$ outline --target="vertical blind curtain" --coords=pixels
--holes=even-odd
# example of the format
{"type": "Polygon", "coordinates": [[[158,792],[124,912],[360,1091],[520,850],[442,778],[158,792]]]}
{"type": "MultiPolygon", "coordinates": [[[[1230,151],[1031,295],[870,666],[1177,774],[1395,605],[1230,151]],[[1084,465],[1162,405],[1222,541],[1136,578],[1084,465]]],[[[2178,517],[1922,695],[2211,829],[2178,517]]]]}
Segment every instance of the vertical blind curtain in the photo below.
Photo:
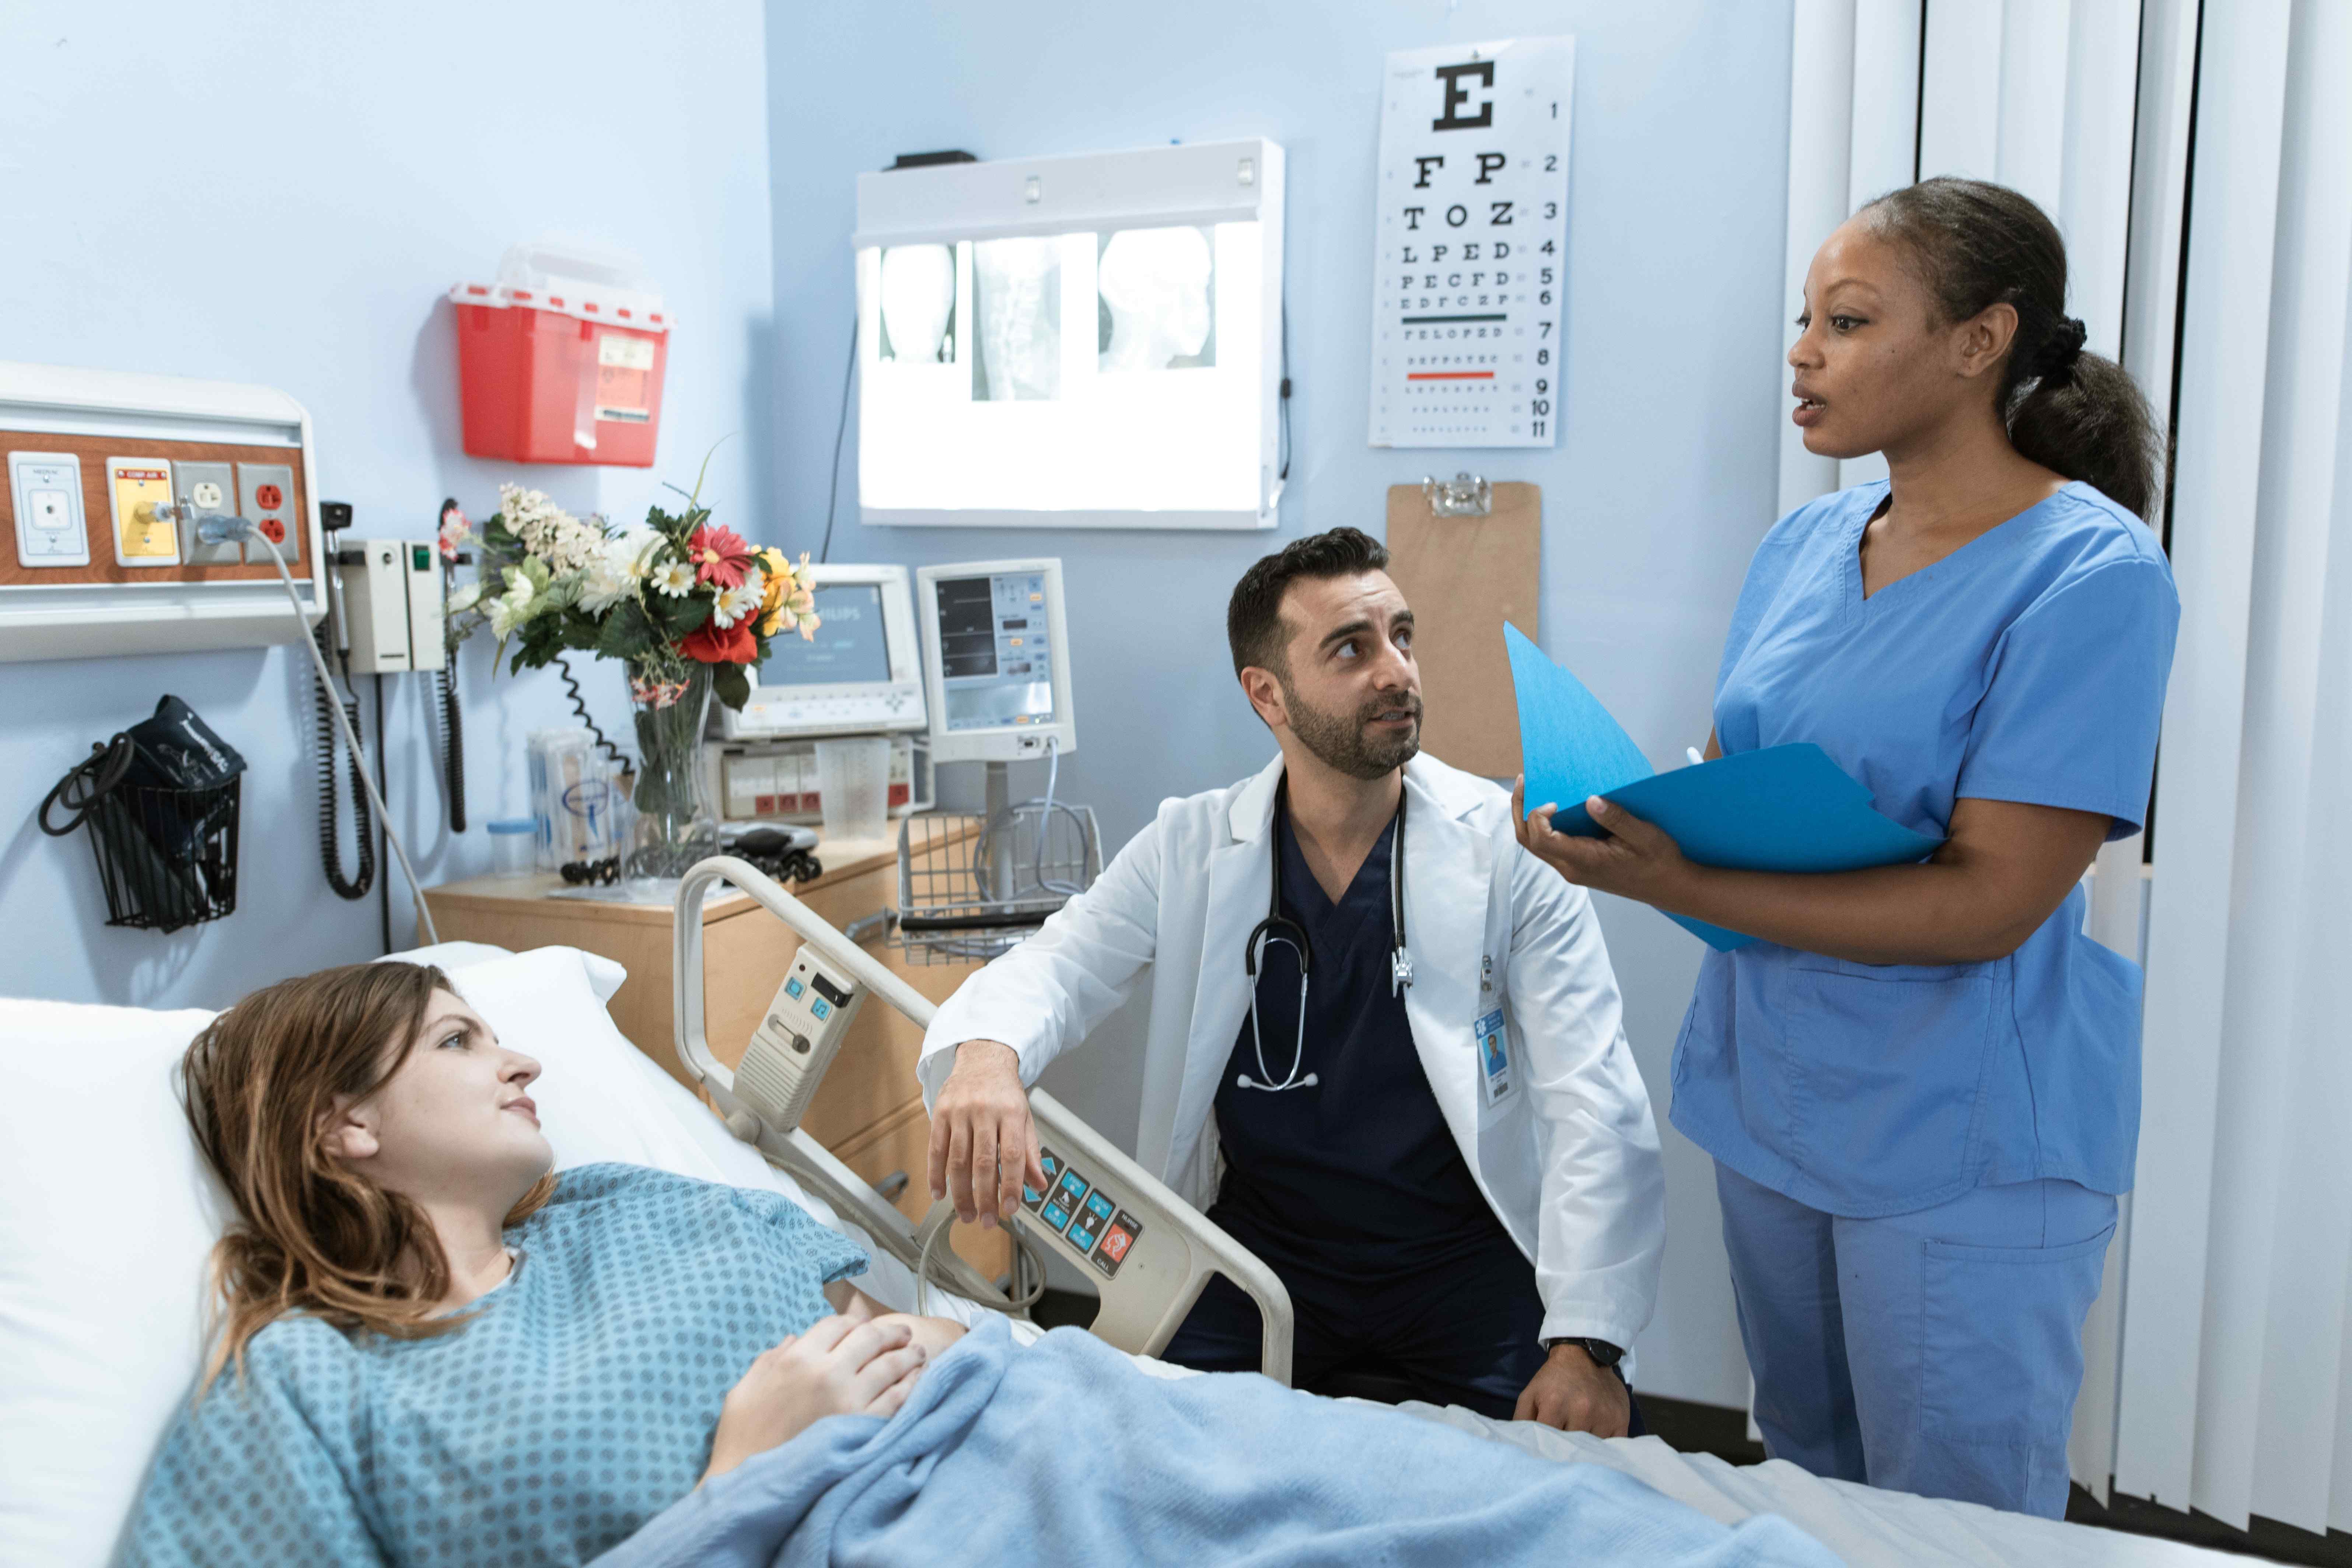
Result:
{"type": "Polygon", "coordinates": [[[2352,1394],[2346,1385],[2347,1259],[2352,1259],[2352,1043],[2345,1025],[2352,867],[2339,817],[2352,751],[2352,405],[2347,395],[2347,300],[2352,300],[2352,8],[2336,0],[2234,0],[2203,10],[2179,348],[2172,552],[2184,614],[2166,719],[2157,806],[2161,846],[2150,892],[2143,1138],[2129,1253],[2115,1468],[2116,1489],[2242,1524],[2254,1513],[2314,1531],[2352,1528],[2352,1394]]]}
{"type": "MultiPolygon", "coordinates": [[[[2070,246],[2072,301],[2095,351],[2119,357],[2173,427],[2168,537],[2184,613],[2166,718],[2155,818],[2165,826],[2143,910],[2137,839],[2103,850],[2094,881],[2091,934],[2136,957],[2147,963],[2141,1158],[2137,1185],[2090,1324],[2072,1458],[2078,1480],[2245,1524],[2254,1513],[2311,1530],[2352,1529],[2352,843],[2334,812],[2352,773],[2352,4],[2312,0],[1795,0],[1786,307],[1793,319],[1813,248],[1861,200],[1908,179],[1950,173],[1993,179],[2025,191],[2055,217],[2070,246]]],[[[1784,429],[1780,483],[1783,510],[1873,470],[1811,456],[1784,429]]]]}

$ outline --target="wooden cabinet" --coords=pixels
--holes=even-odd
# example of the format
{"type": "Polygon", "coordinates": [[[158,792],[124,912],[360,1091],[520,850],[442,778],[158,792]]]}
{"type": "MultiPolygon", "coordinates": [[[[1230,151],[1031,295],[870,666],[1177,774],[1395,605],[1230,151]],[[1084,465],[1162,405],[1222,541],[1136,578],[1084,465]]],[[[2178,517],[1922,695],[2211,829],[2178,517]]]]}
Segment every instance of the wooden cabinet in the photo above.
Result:
{"type": "MultiPolygon", "coordinates": [[[[426,889],[425,897],[443,940],[484,942],[516,950],[566,944],[611,958],[629,972],[608,1007],[621,1033],[687,1087],[700,1092],[674,1050],[672,906],[546,896],[563,884],[551,873],[468,879],[426,889]]],[[[912,1219],[926,1213],[929,1124],[914,1070],[922,1034],[910,1019],[870,996],[803,1120],[803,1126],[865,1179],[885,1188],[901,1172],[907,1180],[892,1199],[912,1219]]],[[[739,1059],[800,943],[797,935],[746,896],[728,889],[704,905],[706,1031],[715,1055],[731,1068],[739,1059]]],[[[817,852],[827,869],[821,879],[792,887],[793,894],[839,931],[891,907],[897,896],[896,839],[822,844],[817,852]]],[[[876,930],[865,946],[922,995],[944,1001],[974,965],[911,963],[876,930]]],[[[956,1250],[992,1279],[1011,1267],[1005,1233],[960,1226],[953,1236],[956,1250]]]]}

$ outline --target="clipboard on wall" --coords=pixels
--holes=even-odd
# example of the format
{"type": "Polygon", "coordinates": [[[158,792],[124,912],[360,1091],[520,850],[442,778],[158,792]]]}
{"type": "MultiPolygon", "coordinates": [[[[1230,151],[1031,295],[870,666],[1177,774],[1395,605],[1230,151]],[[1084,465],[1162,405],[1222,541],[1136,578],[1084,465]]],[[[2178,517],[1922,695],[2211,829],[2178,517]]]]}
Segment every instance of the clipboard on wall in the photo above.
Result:
{"type": "Polygon", "coordinates": [[[1438,759],[1474,774],[1507,781],[1522,771],[1518,724],[1504,624],[1537,639],[1541,530],[1540,486],[1523,482],[1495,483],[1465,473],[1456,479],[1389,487],[1387,500],[1389,572],[1416,615],[1414,647],[1423,690],[1423,749],[1438,759]]]}

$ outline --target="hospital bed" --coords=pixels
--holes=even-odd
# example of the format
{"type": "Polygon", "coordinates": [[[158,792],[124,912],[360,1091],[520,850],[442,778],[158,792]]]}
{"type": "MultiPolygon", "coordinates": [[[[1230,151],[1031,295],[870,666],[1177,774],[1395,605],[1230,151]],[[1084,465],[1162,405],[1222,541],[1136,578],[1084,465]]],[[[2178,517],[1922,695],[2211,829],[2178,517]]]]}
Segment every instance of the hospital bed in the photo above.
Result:
{"type": "MultiPolygon", "coordinates": [[[[228,1211],[190,1139],[174,1094],[173,1066],[208,1014],[0,999],[0,1561],[16,1568],[81,1568],[105,1562],[165,1424],[188,1392],[198,1360],[205,1258],[228,1211]]],[[[816,1150],[762,1126],[748,1143],[630,1044],[604,1007],[625,976],[616,963],[565,947],[521,952],[455,942],[404,956],[438,963],[505,1041],[541,1059],[545,1075],[533,1086],[562,1168],[616,1159],[783,1194],[873,1250],[865,1289],[894,1309],[917,1310],[919,1293],[908,1256],[924,1237],[816,1150]]],[[[2154,1568],[2237,1561],[2197,1549],[1815,1479],[1782,1462],[1737,1468],[1706,1456],[1680,1456],[1656,1438],[1605,1441],[1426,1406],[1411,1412],[1569,1462],[1611,1465],[1727,1523],[1760,1511],[1784,1514],[1856,1566],[2045,1563],[2065,1568],[2154,1568]]],[[[1209,1268],[1229,1271],[1248,1288],[1252,1260],[1046,1097],[1037,1097],[1039,1126],[1074,1170],[1109,1180],[1117,1195],[1153,1205],[1136,1244],[1167,1231],[1186,1240],[1160,1268],[1114,1274],[1097,1328],[1115,1342],[1151,1342],[1209,1268]]],[[[928,1017],[922,998],[872,984],[803,909],[788,915],[818,960],[858,972],[873,1000],[928,1017]]],[[[932,1290],[921,1308],[974,1322],[989,1309],[932,1290]]],[[[681,1003],[678,1038],[690,1058],[700,1037],[681,1003]]],[[[1139,1355],[1138,1368],[1155,1376],[1192,1375],[1139,1355]]],[[[755,1100],[730,1088],[739,1115],[755,1100]]]]}

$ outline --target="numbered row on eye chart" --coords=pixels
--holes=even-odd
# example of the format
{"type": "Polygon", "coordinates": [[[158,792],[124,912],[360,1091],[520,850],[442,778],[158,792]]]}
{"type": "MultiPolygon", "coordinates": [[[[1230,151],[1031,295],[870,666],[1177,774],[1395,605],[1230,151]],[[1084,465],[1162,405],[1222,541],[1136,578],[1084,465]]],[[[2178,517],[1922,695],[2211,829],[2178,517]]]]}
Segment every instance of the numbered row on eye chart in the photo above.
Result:
{"type": "Polygon", "coordinates": [[[1489,189],[1447,201],[1445,156],[1416,157],[1411,200],[1397,202],[1384,216],[1381,260],[1386,264],[1376,301],[1375,422],[1391,438],[1417,442],[1469,437],[1509,443],[1549,444],[1554,437],[1553,398],[1560,293],[1560,204],[1555,194],[1498,194],[1523,181],[1557,189],[1559,155],[1548,153],[1509,161],[1501,153],[1482,153],[1466,160],[1460,181],[1489,189]]]}

